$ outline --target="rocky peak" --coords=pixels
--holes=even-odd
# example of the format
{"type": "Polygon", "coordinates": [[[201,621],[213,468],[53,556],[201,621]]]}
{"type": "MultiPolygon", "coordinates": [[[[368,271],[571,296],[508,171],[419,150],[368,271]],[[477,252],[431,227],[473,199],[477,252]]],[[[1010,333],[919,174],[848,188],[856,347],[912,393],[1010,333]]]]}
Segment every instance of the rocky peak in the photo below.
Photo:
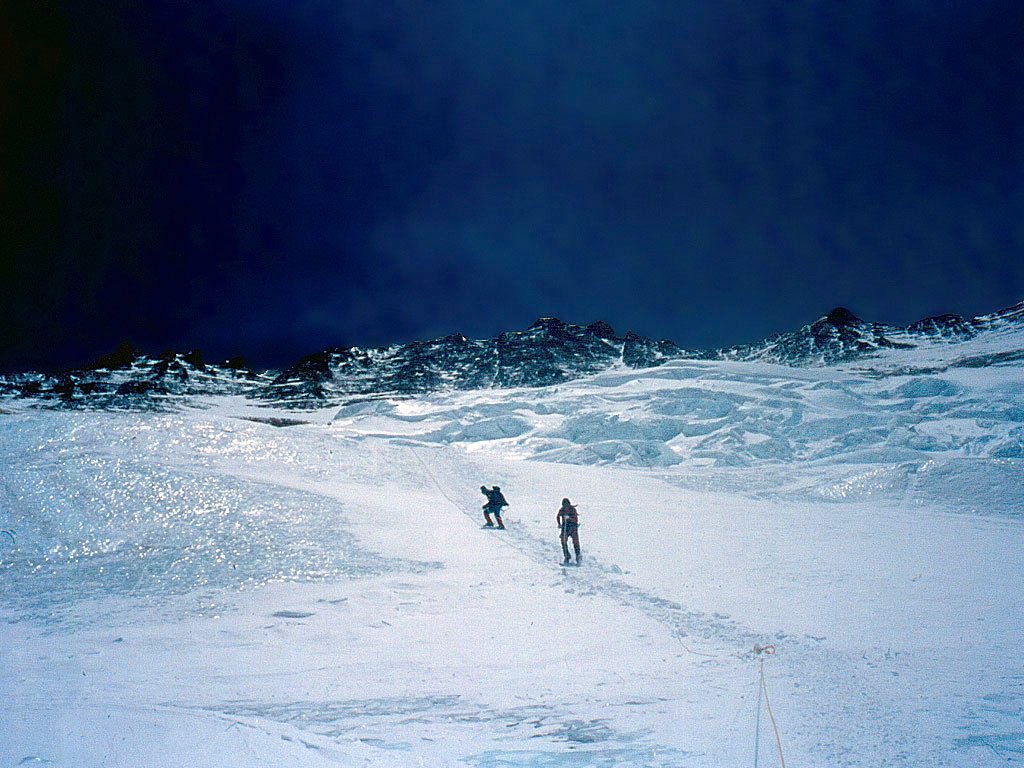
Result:
{"type": "Polygon", "coordinates": [[[344,351],[337,348],[331,348],[321,352],[315,353],[302,357],[293,365],[284,371],[274,380],[274,384],[283,383],[295,379],[314,381],[320,381],[331,378],[331,359],[344,351]]]}
{"type": "Polygon", "coordinates": [[[206,366],[201,353],[199,349],[194,349],[182,356],[182,360],[189,365],[198,370],[206,370],[206,366]]]}
{"type": "Polygon", "coordinates": [[[253,372],[247,360],[244,356],[234,356],[222,362],[221,366],[227,369],[248,373],[252,373],[253,372]]]}
{"type": "Polygon", "coordinates": [[[907,326],[906,331],[913,335],[918,335],[961,338],[965,338],[975,335],[977,330],[974,323],[965,319],[961,315],[951,314],[938,315],[917,321],[907,326]]]}
{"type": "Polygon", "coordinates": [[[596,321],[586,326],[585,330],[590,334],[599,338],[608,339],[615,339],[616,335],[614,329],[607,323],[603,321],[596,321]]]}
{"type": "Polygon", "coordinates": [[[560,331],[566,329],[566,324],[558,318],[550,317],[541,317],[536,320],[528,327],[527,331],[539,330],[550,331],[560,331]]]}
{"type": "Polygon", "coordinates": [[[100,357],[91,364],[85,367],[89,370],[99,370],[104,369],[113,370],[117,370],[129,368],[141,354],[129,341],[122,341],[112,353],[100,357]]]}
{"type": "Polygon", "coordinates": [[[843,327],[854,326],[862,324],[861,319],[848,309],[844,307],[837,307],[833,309],[823,318],[818,322],[824,322],[837,327],[843,327]]]}

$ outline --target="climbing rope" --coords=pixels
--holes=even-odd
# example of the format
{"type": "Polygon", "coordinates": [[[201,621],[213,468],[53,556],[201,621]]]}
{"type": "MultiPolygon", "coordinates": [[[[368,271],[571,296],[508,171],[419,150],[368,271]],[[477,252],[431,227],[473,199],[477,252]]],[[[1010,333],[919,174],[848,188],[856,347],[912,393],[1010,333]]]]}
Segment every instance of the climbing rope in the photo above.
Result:
{"type": "MultiPolygon", "coordinates": [[[[758,692],[755,731],[754,768],[758,768],[759,762],[760,721],[761,717],[761,710],[763,697],[762,692],[763,688],[759,687],[758,692]]],[[[762,664],[762,682],[763,680],[763,662],[762,664]]]]}
{"type": "Polygon", "coordinates": [[[760,716],[762,698],[773,728],[780,763],[782,768],[786,768],[782,747],[780,733],[770,703],[764,670],[765,657],[776,655],[776,649],[774,645],[761,646],[756,644],[753,649],[755,656],[759,659],[760,667],[760,675],[757,712],[755,733],[754,767],[758,768],[759,754],[760,716]]]}
{"type": "Polygon", "coordinates": [[[441,494],[447,499],[450,504],[471,519],[478,519],[451,497],[441,485],[432,471],[416,450],[411,446],[407,446],[409,450],[419,463],[428,477],[441,494]]]}

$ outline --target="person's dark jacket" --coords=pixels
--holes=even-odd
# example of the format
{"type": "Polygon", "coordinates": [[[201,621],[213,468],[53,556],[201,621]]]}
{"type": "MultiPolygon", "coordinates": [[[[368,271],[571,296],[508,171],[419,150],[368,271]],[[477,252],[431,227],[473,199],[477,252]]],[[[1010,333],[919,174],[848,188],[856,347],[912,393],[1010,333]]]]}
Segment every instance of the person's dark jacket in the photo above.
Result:
{"type": "Polygon", "coordinates": [[[485,506],[490,509],[500,511],[501,508],[509,505],[501,491],[496,489],[487,489],[482,487],[482,491],[486,496],[488,500],[485,506]]]}

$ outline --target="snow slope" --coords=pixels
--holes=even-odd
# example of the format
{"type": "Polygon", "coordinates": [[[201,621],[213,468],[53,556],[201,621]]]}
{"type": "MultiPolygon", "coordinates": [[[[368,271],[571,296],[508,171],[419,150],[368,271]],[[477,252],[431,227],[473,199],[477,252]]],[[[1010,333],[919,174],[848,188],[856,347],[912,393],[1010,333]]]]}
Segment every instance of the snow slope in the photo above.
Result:
{"type": "Polygon", "coordinates": [[[1024,662],[1018,648],[1024,622],[1024,372],[1020,329],[1006,328],[957,344],[887,352],[838,367],[792,368],[756,362],[677,360],[647,371],[615,370],[553,387],[462,392],[368,402],[308,413],[260,408],[238,396],[205,397],[170,413],[38,410],[13,399],[0,404],[0,530],[2,587],[0,765],[137,766],[740,766],[780,764],[771,724],[758,694],[761,664],[753,646],[775,645],[763,669],[786,763],[793,766],[1000,766],[1024,764],[1024,662]],[[585,566],[563,570],[554,516],[563,495],[579,504],[585,566]],[[511,503],[506,532],[480,529],[480,484],[499,483],[511,503]]]}

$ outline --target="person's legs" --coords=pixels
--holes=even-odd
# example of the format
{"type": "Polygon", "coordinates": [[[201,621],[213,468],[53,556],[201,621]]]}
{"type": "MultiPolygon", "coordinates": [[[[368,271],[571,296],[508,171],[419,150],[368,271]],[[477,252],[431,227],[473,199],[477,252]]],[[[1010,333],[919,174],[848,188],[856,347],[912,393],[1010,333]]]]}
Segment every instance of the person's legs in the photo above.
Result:
{"type": "Polygon", "coordinates": [[[498,528],[503,529],[505,528],[501,516],[500,511],[496,511],[494,514],[497,525],[498,528]]]}
{"type": "Polygon", "coordinates": [[[488,508],[484,508],[483,513],[486,521],[485,526],[494,526],[493,522],[491,519],[488,508]]]}
{"type": "Polygon", "coordinates": [[[567,543],[568,542],[568,538],[565,532],[563,532],[560,537],[560,539],[564,557],[564,561],[567,563],[570,562],[570,555],[567,543]]]}
{"type": "MultiPolygon", "coordinates": [[[[572,532],[572,538],[574,547],[576,562],[579,563],[581,554],[581,549],[579,539],[578,529],[574,529],[572,532]]],[[[566,552],[566,558],[568,558],[568,550],[567,546],[563,548],[565,548],[566,552]]]]}

